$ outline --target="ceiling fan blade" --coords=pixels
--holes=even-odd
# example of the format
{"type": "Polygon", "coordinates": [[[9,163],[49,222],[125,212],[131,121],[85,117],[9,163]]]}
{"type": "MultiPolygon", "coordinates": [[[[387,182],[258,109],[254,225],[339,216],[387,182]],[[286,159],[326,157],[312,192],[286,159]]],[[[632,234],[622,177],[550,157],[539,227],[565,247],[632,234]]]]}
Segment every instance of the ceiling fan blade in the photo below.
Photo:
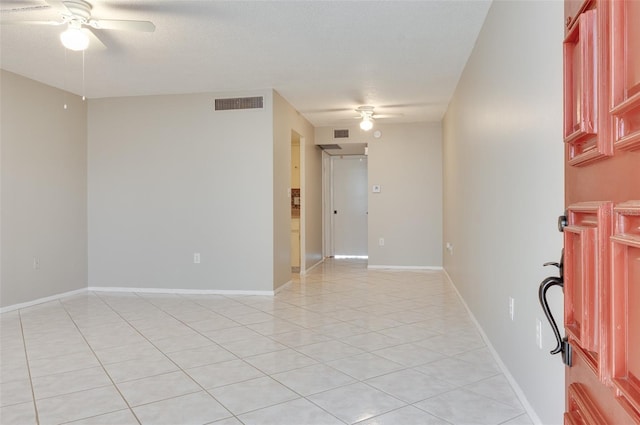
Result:
{"type": "Polygon", "coordinates": [[[12,13],[25,12],[37,10],[47,9],[51,7],[52,6],[46,5],[33,5],[35,6],[13,7],[15,8],[0,9],[0,13],[5,14],[12,13]]]}
{"type": "Polygon", "coordinates": [[[152,22],[148,21],[124,20],[96,20],[92,19],[87,24],[96,29],[128,30],[129,31],[154,32],[156,27],[152,22]]]}
{"type": "Polygon", "coordinates": [[[380,119],[391,118],[402,117],[405,115],[403,114],[375,114],[374,113],[373,118],[380,119]]]}
{"type": "Polygon", "coordinates": [[[343,118],[339,120],[341,121],[347,121],[362,120],[363,117],[361,116],[354,116],[350,118],[343,118]]]}
{"type": "Polygon", "coordinates": [[[63,25],[65,22],[55,21],[47,21],[27,20],[8,20],[4,21],[0,21],[0,25],[41,25],[56,26],[63,25]]]}
{"type": "Polygon", "coordinates": [[[100,39],[92,30],[83,27],[82,31],[88,36],[90,41],[89,44],[89,48],[92,50],[106,50],[106,45],[100,39]]]}
{"type": "Polygon", "coordinates": [[[304,114],[309,113],[327,113],[344,112],[353,111],[353,109],[351,108],[332,108],[330,109],[308,109],[301,111],[300,112],[304,114]]]}
{"type": "Polygon", "coordinates": [[[64,4],[62,0],[45,0],[46,3],[61,13],[65,14],[69,14],[70,12],[66,6],[64,4]]]}

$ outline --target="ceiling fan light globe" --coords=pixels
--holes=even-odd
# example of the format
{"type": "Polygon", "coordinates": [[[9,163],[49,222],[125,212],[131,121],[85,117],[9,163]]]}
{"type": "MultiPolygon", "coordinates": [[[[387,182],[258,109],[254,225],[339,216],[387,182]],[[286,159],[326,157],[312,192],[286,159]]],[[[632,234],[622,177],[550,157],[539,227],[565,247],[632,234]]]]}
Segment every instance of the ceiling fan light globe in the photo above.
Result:
{"type": "Polygon", "coordinates": [[[373,128],[373,124],[372,120],[365,118],[360,122],[360,128],[365,131],[368,131],[372,129],[373,128]]]}
{"type": "Polygon", "coordinates": [[[69,27],[67,30],[60,34],[60,39],[64,47],[70,50],[77,51],[82,51],[88,48],[89,43],[89,39],[87,35],[79,28],[69,27]]]}

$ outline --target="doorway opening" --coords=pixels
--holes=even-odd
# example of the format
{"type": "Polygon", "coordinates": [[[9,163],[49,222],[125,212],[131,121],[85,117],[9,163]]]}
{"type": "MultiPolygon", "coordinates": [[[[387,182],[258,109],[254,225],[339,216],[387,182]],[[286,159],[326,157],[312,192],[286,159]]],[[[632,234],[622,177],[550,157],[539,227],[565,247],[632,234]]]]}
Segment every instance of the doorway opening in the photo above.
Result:
{"type": "Polygon", "coordinates": [[[291,267],[292,273],[298,273],[302,270],[301,239],[302,200],[301,185],[302,176],[301,169],[301,142],[302,138],[297,132],[291,131],[291,223],[291,267]]]}

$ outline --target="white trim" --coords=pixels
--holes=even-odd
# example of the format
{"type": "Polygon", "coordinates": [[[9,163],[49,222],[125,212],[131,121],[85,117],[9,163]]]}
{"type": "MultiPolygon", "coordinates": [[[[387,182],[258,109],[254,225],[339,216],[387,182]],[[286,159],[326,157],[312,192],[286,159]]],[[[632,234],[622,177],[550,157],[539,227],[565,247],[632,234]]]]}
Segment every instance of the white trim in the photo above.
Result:
{"type": "Polygon", "coordinates": [[[53,301],[87,292],[115,292],[138,293],[157,293],[195,295],[250,295],[273,296],[290,285],[292,282],[291,280],[274,291],[231,290],[212,290],[190,289],[151,288],[112,287],[93,287],[83,288],[30,301],[4,307],[0,307],[0,314],[17,310],[48,302],[53,301]]]}
{"type": "Polygon", "coordinates": [[[433,270],[442,271],[444,267],[440,266],[403,266],[381,265],[368,265],[368,269],[380,269],[403,270],[433,270]]]}
{"type": "Polygon", "coordinates": [[[267,295],[274,296],[274,291],[262,291],[240,290],[220,290],[212,289],[214,290],[202,289],[182,289],[160,288],[142,288],[120,287],[89,287],[87,291],[102,292],[119,292],[142,293],[159,293],[174,294],[197,295],[267,295]]]}
{"type": "Polygon", "coordinates": [[[306,182],[306,162],[305,158],[306,152],[306,138],[300,134],[296,132],[300,136],[299,149],[299,177],[300,183],[299,185],[301,201],[300,210],[300,224],[299,228],[300,236],[300,245],[299,249],[300,255],[300,259],[299,264],[300,270],[304,270],[306,266],[306,182]]]}
{"type": "Polygon", "coordinates": [[[504,363],[501,359],[498,353],[493,346],[477,320],[457,288],[447,271],[443,268],[443,273],[454,289],[459,299],[460,299],[480,334],[497,364],[511,385],[526,412],[536,425],[542,425],[542,422],[527,399],[523,391],[504,363]]]}
{"type": "Polygon", "coordinates": [[[35,305],[57,300],[82,293],[86,292],[86,288],[79,289],[38,299],[22,303],[12,305],[0,308],[0,313],[3,313],[13,311],[24,308],[30,307],[35,305]]]}
{"type": "Polygon", "coordinates": [[[310,267],[300,273],[302,275],[304,275],[312,270],[325,262],[325,257],[323,257],[323,258],[310,267]]]}
{"type": "Polygon", "coordinates": [[[289,281],[279,287],[274,291],[273,290],[273,295],[275,295],[279,293],[281,291],[287,288],[292,284],[292,280],[289,280],[289,281]]]}

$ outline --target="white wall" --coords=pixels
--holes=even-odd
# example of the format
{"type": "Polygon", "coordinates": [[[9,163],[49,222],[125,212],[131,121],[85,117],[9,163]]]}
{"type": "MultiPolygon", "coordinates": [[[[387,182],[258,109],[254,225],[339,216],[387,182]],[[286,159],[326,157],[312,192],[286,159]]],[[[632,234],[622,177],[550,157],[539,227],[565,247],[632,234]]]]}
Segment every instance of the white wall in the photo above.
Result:
{"type": "MultiPolygon", "coordinates": [[[[444,241],[454,244],[453,255],[445,253],[444,267],[543,424],[562,424],[564,370],[559,356],[550,356],[549,352],[555,345],[548,323],[543,322],[543,350],[537,348],[535,338],[535,318],[545,319],[538,302],[537,289],[542,279],[557,270],[542,268],[544,261],[558,261],[562,246],[561,234],[556,230],[556,220],[563,210],[562,71],[563,3],[555,1],[494,1],[444,119],[444,241]],[[515,321],[510,321],[508,313],[508,299],[515,297],[515,321]]],[[[554,309],[561,322],[562,313],[561,296],[558,290],[552,297],[554,309]]]]}
{"type": "Polygon", "coordinates": [[[347,127],[350,131],[350,139],[333,139],[333,127],[316,128],[316,144],[338,144],[346,148],[353,143],[368,143],[368,251],[370,267],[442,267],[442,131],[439,123],[387,124],[376,122],[374,131],[364,132],[356,125],[347,127]],[[374,183],[382,186],[381,193],[371,193],[374,183]],[[375,129],[381,132],[380,139],[373,136],[375,129]],[[385,246],[379,246],[380,237],[385,238],[385,246]]]}
{"type": "Polygon", "coordinates": [[[301,232],[304,236],[305,265],[310,266],[322,260],[322,226],[321,203],[322,192],[321,173],[321,152],[314,144],[314,127],[304,118],[281,96],[277,92],[273,92],[273,141],[274,151],[273,155],[274,219],[273,225],[274,275],[274,289],[291,281],[291,201],[287,191],[291,187],[291,134],[292,130],[301,135],[301,232]]]}
{"type": "Polygon", "coordinates": [[[0,184],[1,199],[0,230],[1,273],[0,278],[0,308],[87,287],[87,220],[86,105],[79,97],[0,69],[0,158],[1,163],[0,184]],[[39,269],[34,269],[34,256],[39,260],[39,269]]]}
{"type": "Polygon", "coordinates": [[[369,266],[442,267],[442,136],[440,123],[420,123],[416,124],[375,125],[382,134],[380,138],[371,140],[368,145],[369,219],[369,241],[368,246],[369,266]],[[381,193],[372,193],[371,189],[374,184],[381,185],[381,193]],[[379,245],[379,238],[384,238],[384,246],[379,245]]]}
{"type": "Polygon", "coordinates": [[[258,92],[203,94],[97,99],[89,102],[89,208],[89,287],[123,287],[273,291],[273,201],[273,147],[272,90],[258,92]],[[213,105],[215,97],[264,96],[264,109],[226,111],[214,111],[213,105]],[[193,264],[194,252],[201,253],[201,264],[193,264]]]}

